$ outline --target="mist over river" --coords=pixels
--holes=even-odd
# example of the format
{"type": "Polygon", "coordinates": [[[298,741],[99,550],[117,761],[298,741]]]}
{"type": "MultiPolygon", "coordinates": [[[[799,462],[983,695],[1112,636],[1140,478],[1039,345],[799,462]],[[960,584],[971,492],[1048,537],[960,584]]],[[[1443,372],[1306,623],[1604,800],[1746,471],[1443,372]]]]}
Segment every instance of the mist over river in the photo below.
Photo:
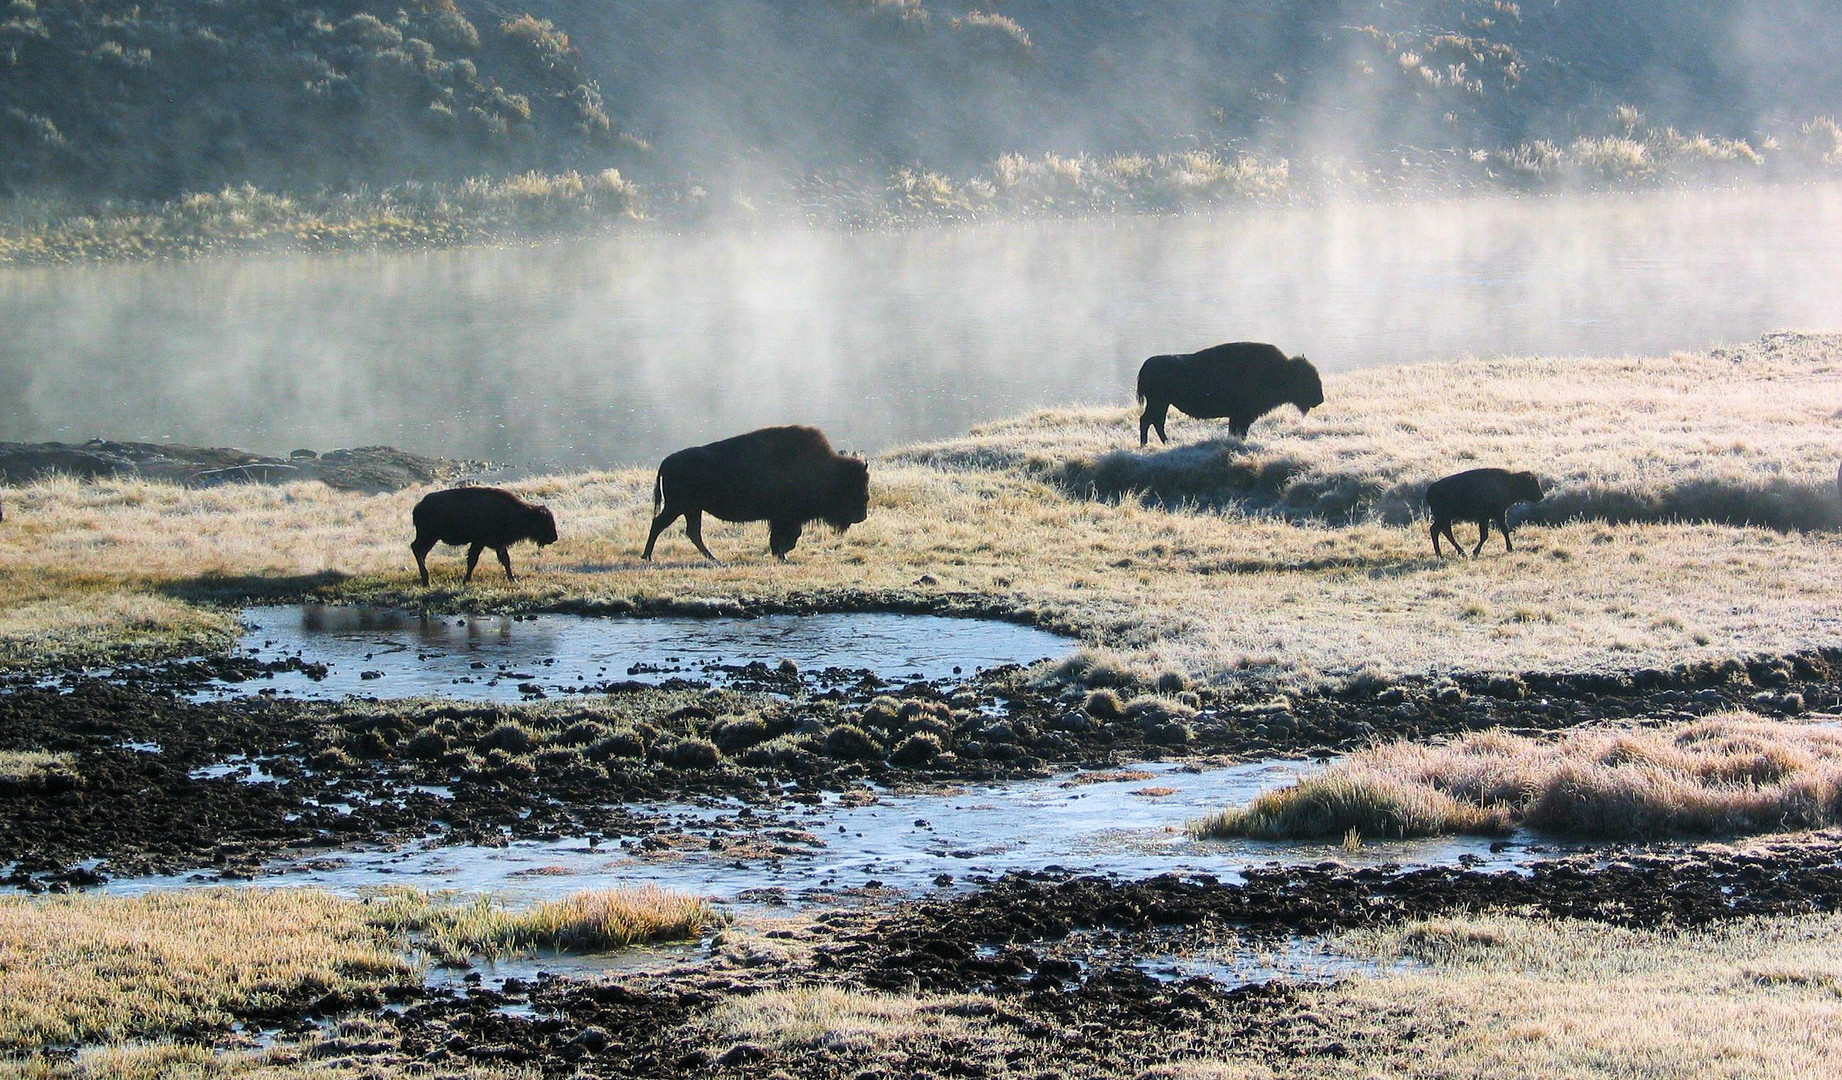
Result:
{"type": "Polygon", "coordinates": [[[1133,374],[1144,356],[1241,339],[1269,340],[1331,372],[1473,354],[1656,354],[1754,338],[1767,330],[1842,328],[1842,185],[1366,205],[1208,215],[1060,220],[861,233],[781,229],[694,235],[651,234],[524,248],[0,270],[0,441],[126,439],[240,446],[261,451],[389,444],[424,453],[502,461],[522,469],[574,469],[654,461],[666,451],[772,423],[817,423],[842,447],[864,451],[959,433],[976,423],[1046,405],[1131,402],[1133,374]]]}

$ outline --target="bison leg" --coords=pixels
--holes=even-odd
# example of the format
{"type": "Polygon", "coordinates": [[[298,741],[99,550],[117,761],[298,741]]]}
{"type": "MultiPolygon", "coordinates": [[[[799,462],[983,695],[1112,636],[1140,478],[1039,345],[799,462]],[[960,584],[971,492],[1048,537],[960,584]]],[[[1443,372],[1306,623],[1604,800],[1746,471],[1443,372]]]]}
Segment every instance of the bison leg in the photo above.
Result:
{"type": "Polygon", "coordinates": [[[1232,416],[1230,420],[1230,430],[1232,435],[1239,439],[1245,439],[1255,419],[1232,416]]]}
{"type": "Polygon", "coordinates": [[[436,541],[431,539],[426,541],[419,537],[410,547],[415,557],[420,571],[422,585],[426,587],[430,585],[430,580],[426,565],[426,555],[435,545],[436,541]]]}
{"type": "Polygon", "coordinates": [[[479,559],[484,547],[482,543],[474,543],[469,548],[467,556],[467,566],[463,584],[470,583],[479,559]]]}
{"type": "Polygon", "coordinates": [[[773,555],[785,562],[787,555],[795,546],[803,531],[803,525],[798,522],[770,522],[770,550],[773,555]]]}
{"type": "Polygon", "coordinates": [[[656,515],[652,523],[650,533],[642,555],[643,560],[651,561],[656,541],[665,529],[682,514],[677,511],[667,510],[656,515]]]}
{"type": "Polygon", "coordinates": [[[1477,545],[1473,548],[1472,553],[1474,557],[1480,554],[1483,546],[1488,537],[1490,520],[1487,516],[1486,518],[1482,518],[1477,521],[1480,531],[1480,536],[1477,545]]]}
{"type": "Polygon", "coordinates": [[[1168,443],[1165,427],[1168,414],[1169,404],[1148,399],[1140,420],[1141,447],[1148,445],[1148,429],[1155,427],[1162,443],[1168,443]]]}
{"type": "Polygon", "coordinates": [[[1440,537],[1442,528],[1446,527],[1448,523],[1436,518],[1431,521],[1430,534],[1436,558],[1444,558],[1440,545],[1440,537]]]}
{"type": "Polygon", "coordinates": [[[708,559],[713,562],[721,562],[710,551],[704,543],[701,533],[702,511],[696,510],[685,513],[686,533],[700,552],[708,559]]]}
{"type": "Polygon", "coordinates": [[[1505,511],[1497,515],[1496,521],[1499,529],[1503,536],[1506,547],[1506,551],[1513,552],[1513,546],[1510,540],[1510,531],[1507,523],[1505,511]]]}
{"type": "Polygon", "coordinates": [[[514,577],[509,556],[509,551],[507,547],[499,547],[494,549],[501,564],[507,576],[508,582],[516,582],[514,577]]]}

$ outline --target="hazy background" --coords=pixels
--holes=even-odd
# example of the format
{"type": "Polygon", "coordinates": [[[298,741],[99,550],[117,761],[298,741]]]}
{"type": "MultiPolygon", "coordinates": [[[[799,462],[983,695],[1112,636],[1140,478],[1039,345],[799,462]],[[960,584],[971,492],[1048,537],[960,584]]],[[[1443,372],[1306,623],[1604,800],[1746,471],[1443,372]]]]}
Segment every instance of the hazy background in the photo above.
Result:
{"type": "Polygon", "coordinates": [[[94,436],[240,445],[272,452],[377,443],[532,467],[582,467],[653,461],[668,450],[776,422],[819,423],[841,444],[863,450],[958,433],[974,423],[1046,404],[1131,401],[1135,369],[1144,356],[1238,339],[1271,340],[1333,372],[1368,365],[1501,353],[1649,354],[1753,337],[1772,328],[1842,326],[1842,186],[1747,191],[1484,199],[1231,214],[1011,223],[869,233],[805,230],[642,237],[524,249],[105,266],[0,273],[1,430],[10,439],[79,441],[94,436]]]}
{"type": "MultiPolygon", "coordinates": [[[[1311,356],[1325,371],[1473,353],[1664,351],[1842,322],[1841,189],[1842,33],[1833,5],[1815,0],[623,0],[167,0],[0,0],[0,232],[128,222],[154,244],[227,186],[252,185],[250,198],[211,203],[212,230],[261,233],[245,208],[392,191],[408,202],[431,185],[535,171],[620,169],[647,224],[612,238],[427,252],[0,268],[0,440],[123,438],[241,445],[266,452],[378,443],[539,468],[651,461],[668,450],[769,423],[818,422],[842,444],[869,451],[1045,404],[1130,401],[1133,370],[1146,355],[1256,338],[1311,356]],[[1258,160],[1257,179],[1198,182],[1257,190],[1259,208],[1182,215],[1181,193],[1189,150],[1221,170],[1258,160]],[[953,227],[852,230],[840,222],[909,219],[908,212],[981,218],[953,227]],[[1040,173],[1005,200],[1020,161],[1040,173]],[[1150,182],[1117,161],[1155,161],[1150,182]]],[[[519,204],[530,221],[547,206],[540,194],[519,204]]]]}
{"type": "Polygon", "coordinates": [[[284,191],[610,165],[673,195],[747,193],[760,200],[788,182],[914,167],[967,176],[1002,155],[1152,153],[1200,147],[1288,156],[1296,166],[1390,183],[1405,157],[1417,167],[1469,152],[1618,132],[1613,109],[1629,105],[1653,125],[1732,139],[1795,138],[1804,123],[1842,108],[1842,23],[1828,0],[694,0],[166,0],[7,0],[0,4],[0,193],[158,199],[245,182],[284,191]]]}

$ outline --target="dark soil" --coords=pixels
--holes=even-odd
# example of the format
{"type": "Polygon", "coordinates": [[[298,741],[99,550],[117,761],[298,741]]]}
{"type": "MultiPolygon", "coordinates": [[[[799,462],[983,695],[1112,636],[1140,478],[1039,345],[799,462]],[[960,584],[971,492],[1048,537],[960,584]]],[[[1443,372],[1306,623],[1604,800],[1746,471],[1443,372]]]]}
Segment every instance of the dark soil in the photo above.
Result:
{"type": "Polygon", "coordinates": [[[1719,847],[1648,855],[1600,865],[1574,859],[1538,864],[1531,874],[1317,867],[1261,871],[1239,884],[1170,876],[1133,882],[1040,875],[1007,877],[979,893],[913,906],[833,912],[784,937],[803,939],[809,959],[738,960],[728,953],[661,972],[596,984],[547,976],[464,992],[401,990],[389,994],[408,1007],[387,1013],[376,1000],[324,999],[314,1012],[349,1017],[334,1036],[305,1044],[311,1057],[340,1057],[386,1069],[419,1061],[441,1068],[481,1061],[517,1063],[556,1077],[584,1070],[595,1076],[1138,1076],[1151,1066],[1188,1057],[1241,1057],[1258,1061],[1330,1059],[1355,1052],[1335,1031],[1399,1045],[1419,1037],[1408,1017],[1376,1017],[1339,1025],[1315,1011],[1312,990],[1295,984],[1228,986],[1206,979],[1158,980],[1122,958],[1179,952],[1201,934],[1293,935],[1492,910],[1599,920],[1620,925],[1695,925],[1726,918],[1842,909],[1842,835],[1831,833],[1738,850],[1719,847]],[[976,994],[953,1014],[1010,1038],[1005,1049],[932,1038],[882,1046],[757,1046],[722,1040],[700,1022],[718,1004],[765,989],[819,985],[895,993],[976,994]]]}
{"type": "Polygon", "coordinates": [[[890,687],[867,675],[832,672],[802,678],[764,668],[721,691],[693,683],[611,685],[601,694],[521,706],[372,702],[304,702],[260,696],[197,704],[182,696],[208,679],[259,680],[266,665],[233,656],[117,672],[109,679],[67,673],[50,686],[17,674],[0,685],[0,749],[72,752],[76,766],[0,790],[0,864],[14,863],[11,882],[30,888],[93,885],[109,875],[211,868],[237,877],[284,851],[440,837],[465,844],[589,834],[669,845],[676,826],[644,804],[739,798],[754,807],[722,821],[740,858],[753,850],[748,838],[788,824],[775,811],[869,782],[896,787],[1040,777],[1073,768],[1106,769],[1141,760],[1339,754],[1385,738],[1425,739],[1496,727],[1533,734],[1602,719],[1672,720],[1739,707],[1790,715],[1837,703],[1836,656],[1823,654],[1614,676],[1538,674],[1395,684],[1358,682],[1334,692],[1286,698],[1254,685],[1155,697],[1032,688],[1011,668],[963,684],[890,687]],[[251,784],[236,777],[192,778],[195,770],[241,759],[259,764],[276,782],[251,784]],[[427,784],[451,788],[452,800],[413,789],[427,784]],[[75,865],[100,859],[99,871],[75,865]]]}

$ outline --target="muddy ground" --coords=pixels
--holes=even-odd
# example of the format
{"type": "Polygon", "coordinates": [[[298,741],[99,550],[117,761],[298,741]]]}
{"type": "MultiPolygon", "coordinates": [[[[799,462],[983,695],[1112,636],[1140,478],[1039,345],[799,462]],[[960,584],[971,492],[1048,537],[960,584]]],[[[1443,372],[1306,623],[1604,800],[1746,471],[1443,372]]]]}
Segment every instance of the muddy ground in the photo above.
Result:
{"type": "Polygon", "coordinates": [[[711,940],[700,959],[659,972],[592,982],[546,976],[454,991],[404,988],[361,1000],[330,996],[310,1005],[293,1027],[307,1037],[300,1054],[389,1069],[418,1062],[435,1067],[490,1060],[536,1067],[546,1076],[665,1077],[683,1076],[974,1077],[1136,1076],[1161,1063],[1191,1057],[1242,1057],[1269,1062],[1346,1056],[1355,1051],[1335,1030],[1405,1046],[1425,1034],[1401,1017],[1376,1016],[1352,1028],[1312,1011],[1307,989],[1281,982],[1232,987],[1204,978],[1159,979],[1128,959],[1184,953],[1228,929],[1246,941],[1493,910],[1600,920],[1619,925],[1697,925],[1737,917],[1842,909],[1842,836],[1832,833],[1739,851],[1717,846],[1630,858],[1603,865],[1577,858],[1537,864],[1529,874],[1327,866],[1256,871],[1243,884],[1172,875],[1134,883],[1053,875],[1010,876],[977,893],[941,901],[830,912],[742,947],[711,940]],[[726,1001],[790,985],[940,996],[949,1015],[975,1021],[981,1040],[917,1039],[894,1044],[760,1045],[712,1033],[705,1018],[726,1001]]]}
{"type": "Polygon", "coordinates": [[[204,867],[229,877],[248,876],[277,854],[433,837],[473,844],[594,834],[649,846],[720,845],[737,858],[796,856],[809,841],[791,816],[821,793],[1039,777],[1069,769],[1108,769],[1136,761],[1182,758],[1216,761],[1344,753],[1380,739],[1423,739],[1495,727],[1540,733],[1600,719],[1670,720],[1736,708],[1792,715],[1836,706],[1839,655],[1812,655],[1615,676],[1530,675],[1391,684],[1363,681],[1318,694],[1286,696],[1261,687],[1179,690],[1159,696],[1034,686],[1017,669],[999,669],[967,683],[889,686],[866,674],[803,677],[757,666],[729,690],[682,682],[608,687],[609,694],[516,706],[453,703],[303,702],[260,695],[203,703],[187,699],[209,677],[259,686],[266,666],[239,658],[157,665],[110,676],[15,674],[0,683],[0,750],[42,750],[74,755],[72,766],[0,783],[0,865],[12,865],[8,883],[33,890],[99,884],[111,875],[179,872],[204,867]],[[710,803],[719,798],[748,804],[690,837],[643,803],[710,803]],[[254,783],[199,771],[241,760],[258,764],[273,782],[254,783]],[[420,789],[446,787],[451,799],[420,789]]]}
{"type": "MultiPolygon", "coordinates": [[[[1209,760],[1340,753],[1383,738],[1424,738],[1492,727],[1545,732],[1600,718],[1674,719],[1740,707],[1789,715],[1836,706],[1838,655],[1815,655],[1615,677],[1542,675],[1384,684],[1365,680],[1314,695],[1281,696],[1269,688],[1169,690],[1161,697],[1031,685],[1014,669],[962,684],[886,686],[873,679],[752,671],[741,689],[612,687],[606,696],[514,706],[290,701],[258,695],[201,704],[186,697],[208,677],[260,682],[265,669],[244,659],[162,665],[106,678],[13,674],[0,689],[0,749],[68,753],[70,765],[0,783],[0,862],[13,866],[7,883],[29,891],[77,889],[123,874],[208,868],[209,878],[255,875],[272,856],[437,836],[468,843],[595,833],[647,847],[720,844],[739,859],[796,858],[818,841],[799,830],[797,813],[824,792],[1030,777],[1174,756],[1209,760]],[[645,805],[720,800],[730,809],[696,831],[645,805]],[[273,783],[193,774],[227,762],[257,762],[273,783]],[[446,786],[450,800],[417,789],[446,786]]],[[[530,1066],[546,1076],[1059,1077],[1138,1074],[1162,1061],[1226,1055],[1278,1062],[1349,1056],[1348,1030],[1406,1046],[1423,1034],[1402,1016],[1338,1025],[1312,1011],[1308,990],[1286,982],[1236,987],[1201,978],[1160,979],[1132,961],[1449,914],[1504,910],[1639,926],[1698,925],[1738,916],[1842,910],[1842,835],[1824,834],[1739,851],[1717,845],[1554,859],[1514,872],[1272,865],[1230,883],[1199,875],[1130,881],[1052,874],[1013,875],[948,899],[896,901],[871,889],[853,906],[798,919],[767,935],[722,931],[687,960],[652,972],[591,981],[552,977],[451,989],[404,986],[356,998],[334,995],[241,1020],[285,1035],[278,1052],[394,1073],[493,1062],[530,1066]],[[762,989],[809,986],[978,997],[947,1006],[973,1035],[888,1043],[764,1046],[711,1033],[710,1011],[762,989]]],[[[248,1045],[249,1032],[226,1028],[183,1033],[220,1046],[248,1045]]]]}

